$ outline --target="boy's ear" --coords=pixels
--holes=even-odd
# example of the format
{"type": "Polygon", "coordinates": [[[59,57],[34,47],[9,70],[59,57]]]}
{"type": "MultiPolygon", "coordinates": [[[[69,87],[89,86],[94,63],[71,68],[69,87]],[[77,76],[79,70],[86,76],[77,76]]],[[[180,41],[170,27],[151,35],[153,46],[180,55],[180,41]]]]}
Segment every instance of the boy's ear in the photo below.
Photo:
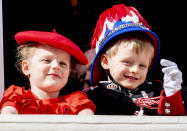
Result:
{"type": "Polygon", "coordinates": [[[30,75],[29,72],[29,64],[27,60],[23,60],[22,63],[22,70],[23,74],[27,76],[30,75]]]}
{"type": "Polygon", "coordinates": [[[102,54],[101,59],[101,65],[103,68],[103,69],[107,70],[105,69],[109,69],[108,61],[109,63],[108,58],[109,57],[105,54],[102,54]]]}

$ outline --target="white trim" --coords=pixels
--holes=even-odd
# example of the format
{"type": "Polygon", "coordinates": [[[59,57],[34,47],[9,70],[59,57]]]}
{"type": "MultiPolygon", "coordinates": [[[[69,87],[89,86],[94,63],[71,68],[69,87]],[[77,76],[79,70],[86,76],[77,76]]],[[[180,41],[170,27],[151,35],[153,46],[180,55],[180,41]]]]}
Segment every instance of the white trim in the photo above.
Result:
{"type": "Polygon", "coordinates": [[[2,8],[2,0],[0,0],[0,97],[1,99],[4,91],[4,59],[3,55],[4,57],[3,50],[3,22],[2,18],[3,20],[2,15],[3,17],[2,8]]]}

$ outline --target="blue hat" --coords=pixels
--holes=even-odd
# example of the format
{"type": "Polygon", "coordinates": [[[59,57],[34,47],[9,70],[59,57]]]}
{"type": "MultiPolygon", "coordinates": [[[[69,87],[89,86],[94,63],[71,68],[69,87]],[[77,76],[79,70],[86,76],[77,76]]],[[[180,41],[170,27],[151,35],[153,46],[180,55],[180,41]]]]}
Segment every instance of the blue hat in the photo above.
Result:
{"type": "Polygon", "coordinates": [[[108,9],[101,14],[96,26],[94,34],[92,38],[91,44],[92,48],[96,48],[96,55],[93,62],[91,69],[91,86],[95,86],[97,85],[99,81],[105,80],[106,75],[100,64],[100,57],[102,54],[105,48],[109,46],[109,41],[119,35],[131,32],[143,32],[147,34],[153,42],[152,41],[154,48],[154,54],[151,65],[151,69],[148,75],[152,74],[152,72],[154,69],[158,60],[160,49],[160,42],[158,37],[155,33],[151,31],[149,26],[145,19],[143,18],[135,8],[128,6],[123,5],[125,4],[121,4],[119,5],[115,5],[111,8],[108,9]]]}

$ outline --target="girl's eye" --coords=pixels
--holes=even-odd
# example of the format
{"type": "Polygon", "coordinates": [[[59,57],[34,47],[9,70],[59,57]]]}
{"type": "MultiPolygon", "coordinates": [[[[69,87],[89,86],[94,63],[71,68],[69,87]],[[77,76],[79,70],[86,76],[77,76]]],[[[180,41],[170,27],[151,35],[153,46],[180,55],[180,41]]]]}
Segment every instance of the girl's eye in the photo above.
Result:
{"type": "Polygon", "coordinates": [[[67,64],[63,62],[60,62],[61,67],[66,68],[67,66],[67,64]]]}
{"type": "Polygon", "coordinates": [[[50,60],[48,59],[43,59],[41,60],[45,63],[50,63],[50,60]]]}

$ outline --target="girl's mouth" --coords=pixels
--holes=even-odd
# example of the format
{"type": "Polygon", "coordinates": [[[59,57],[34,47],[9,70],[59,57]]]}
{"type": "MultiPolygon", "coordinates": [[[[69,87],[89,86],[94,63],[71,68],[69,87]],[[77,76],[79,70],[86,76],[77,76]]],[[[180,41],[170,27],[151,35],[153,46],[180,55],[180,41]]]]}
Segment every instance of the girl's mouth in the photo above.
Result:
{"type": "Polygon", "coordinates": [[[62,78],[57,74],[51,73],[53,74],[49,74],[47,75],[54,76],[60,78],[62,78]]]}

